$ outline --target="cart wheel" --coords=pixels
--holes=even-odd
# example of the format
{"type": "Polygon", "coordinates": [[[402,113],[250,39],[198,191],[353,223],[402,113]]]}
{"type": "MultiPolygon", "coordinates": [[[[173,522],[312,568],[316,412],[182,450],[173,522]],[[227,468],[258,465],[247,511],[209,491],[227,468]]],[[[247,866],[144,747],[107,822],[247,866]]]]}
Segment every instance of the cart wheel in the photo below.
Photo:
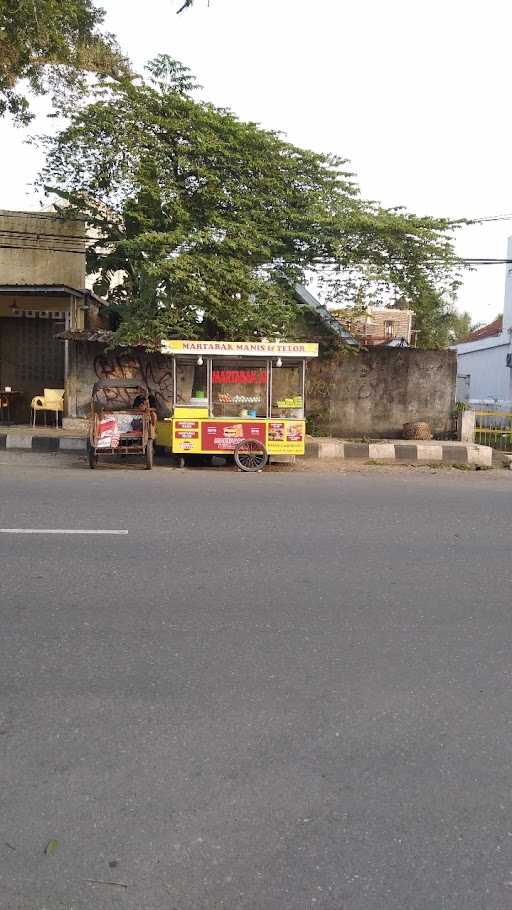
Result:
{"type": "Polygon", "coordinates": [[[234,459],[236,464],[242,471],[249,472],[256,472],[262,470],[268,461],[268,456],[264,445],[256,440],[248,439],[240,442],[236,447],[234,451],[234,459]]]}
{"type": "Polygon", "coordinates": [[[153,440],[148,438],[145,455],[146,457],[146,470],[151,470],[153,466],[153,440]]]}
{"type": "Polygon", "coordinates": [[[98,464],[98,455],[95,451],[95,449],[90,445],[88,454],[89,462],[89,467],[94,470],[98,464]]]}

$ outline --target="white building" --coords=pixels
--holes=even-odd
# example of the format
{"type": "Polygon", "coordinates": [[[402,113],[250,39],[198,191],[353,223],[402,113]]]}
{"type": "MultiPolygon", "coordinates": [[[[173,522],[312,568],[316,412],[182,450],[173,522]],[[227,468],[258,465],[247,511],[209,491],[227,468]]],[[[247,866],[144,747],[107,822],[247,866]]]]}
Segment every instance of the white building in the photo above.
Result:
{"type": "Polygon", "coordinates": [[[504,304],[503,317],[473,332],[466,341],[454,346],[457,353],[457,399],[478,403],[496,404],[503,407],[512,405],[512,236],[508,241],[504,304]]]}

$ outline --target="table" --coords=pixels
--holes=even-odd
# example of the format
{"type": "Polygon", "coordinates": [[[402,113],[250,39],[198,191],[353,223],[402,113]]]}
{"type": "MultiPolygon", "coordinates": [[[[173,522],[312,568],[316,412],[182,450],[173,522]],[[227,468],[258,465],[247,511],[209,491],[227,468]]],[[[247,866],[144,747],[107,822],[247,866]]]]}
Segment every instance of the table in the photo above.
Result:
{"type": "Polygon", "coordinates": [[[14,390],[7,391],[0,389],[0,400],[1,404],[0,411],[0,423],[6,425],[10,425],[11,421],[10,419],[11,415],[11,403],[13,398],[22,394],[20,391],[14,390]],[[5,411],[7,414],[7,420],[4,420],[5,411]],[[6,405],[4,406],[4,401],[6,401],[6,405]]]}

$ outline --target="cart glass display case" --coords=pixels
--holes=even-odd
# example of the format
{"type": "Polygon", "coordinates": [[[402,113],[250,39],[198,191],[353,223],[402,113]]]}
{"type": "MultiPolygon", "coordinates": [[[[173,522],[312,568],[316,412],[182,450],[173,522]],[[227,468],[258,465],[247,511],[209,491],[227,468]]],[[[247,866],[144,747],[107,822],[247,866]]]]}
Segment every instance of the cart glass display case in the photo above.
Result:
{"type": "Polygon", "coordinates": [[[268,362],[251,361],[247,362],[241,359],[230,359],[223,361],[218,358],[213,358],[211,374],[212,396],[212,416],[219,417],[233,416],[267,418],[268,407],[269,367],[268,362]]]}
{"type": "Polygon", "coordinates": [[[196,360],[176,359],[175,376],[175,407],[208,407],[208,364],[204,361],[198,365],[196,360]]]}
{"type": "Polygon", "coordinates": [[[303,363],[283,363],[281,367],[272,369],[271,402],[271,418],[304,419],[304,383],[305,379],[303,363]]]}

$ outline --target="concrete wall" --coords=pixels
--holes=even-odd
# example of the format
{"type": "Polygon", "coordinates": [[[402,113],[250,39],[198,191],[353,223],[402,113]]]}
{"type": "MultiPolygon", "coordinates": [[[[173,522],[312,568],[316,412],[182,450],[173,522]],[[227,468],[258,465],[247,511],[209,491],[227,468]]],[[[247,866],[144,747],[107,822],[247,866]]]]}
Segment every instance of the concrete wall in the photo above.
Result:
{"type": "MultiPolygon", "coordinates": [[[[435,432],[442,433],[450,429],[450,417],[455,398],[456,354],[450,351],[424,351],[412,349],[383,348],[354,354],[338,353],[308,363],[306,402],[310,422],[323,434],[344,437],[400,437],[403,424],[409,420],[422,419],[430,422],[435,432]]],[[[88,414],[92,386],[97,379],[118,378],[141,378],[146,382],[157,401],[159,416],[167,416],[172,408],[173,390],[171,358],[139,352],[132,353],[106,352],[101,345],[85,343],[69,343],[70,374],[67,389],[68,415],[82,417],[88,414]]],[[[115,394],[120,401],[126,393],[120,391],[115,394]]]]}
{"type": "Polygon", "coordinates": [[[456,354],[451,351],[431,351],[402,348],[382,348],[366,350],[354,355],[342,352],[311,362],[307,370],[306,403],[311,426],[320,434],[342,437],[400,437],[404,423],[415,419],[429,421],[435,433],[442,434],[450,428],[450,415],[455,402],[456,354]]]}
{"type": "Polygon", "coordinates": [[[0,284],[23,284],[27,285],[44,284],[67,285],[74,288],[83,288],[85,284],[85,225],[82,221],[68,219],[49,213],[31,213],[0,210],[0,284]]]}
{"type": "MultiPolygon", "coordinates": [[[[143,379],[156,399],[159,417],[169,416],[173,403],[172,359],[161,355],[148,355],[141,351],[128,353],[106,352],[102,345],[84,342],[80,343],[70,342],[69,347],[69,373],[66,385],[66,394],[67,414],[71,417],[88,417],[93,383],[100,379],[120,378],[127,379],[143,379]]],[[[129,406],[133,397],[133,393],[116,390],[108,390],[109,400],[114,400],[118,404],[122,402],[129,406]]]]}

